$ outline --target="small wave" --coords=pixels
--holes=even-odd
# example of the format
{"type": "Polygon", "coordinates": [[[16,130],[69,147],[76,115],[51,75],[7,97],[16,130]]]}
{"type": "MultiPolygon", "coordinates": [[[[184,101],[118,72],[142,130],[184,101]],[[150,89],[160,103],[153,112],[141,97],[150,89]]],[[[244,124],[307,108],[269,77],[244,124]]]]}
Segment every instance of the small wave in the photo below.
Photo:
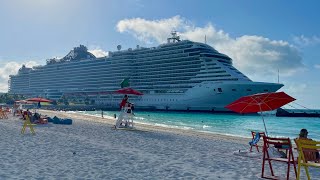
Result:
{"type": "Polygon", "coordinates": [[[143,117],[134,117],[135,120],[145,120],[145,118],[143,117]]]}
{"type": "Polygon", "coordinates": [[[202,126],[203,129],[208,128],[212,127],[211,126],[205,125],[202,126]]]}
{"type": "Polygon", "coordinates": [[[65,113],[74,114],[79,113],[75,111],[68,111],[65,113]]]}

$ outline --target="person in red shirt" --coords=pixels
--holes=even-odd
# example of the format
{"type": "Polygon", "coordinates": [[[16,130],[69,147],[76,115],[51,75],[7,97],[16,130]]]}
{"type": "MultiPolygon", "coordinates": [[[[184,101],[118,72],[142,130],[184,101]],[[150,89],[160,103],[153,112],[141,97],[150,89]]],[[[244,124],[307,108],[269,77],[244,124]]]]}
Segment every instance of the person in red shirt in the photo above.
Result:
{"type": "Polygon", "coordinates": [[[128,100],[128,95],[125,95],[120,104],[120,110],[122,110],[123,106],[124,108],[128,100]]]}

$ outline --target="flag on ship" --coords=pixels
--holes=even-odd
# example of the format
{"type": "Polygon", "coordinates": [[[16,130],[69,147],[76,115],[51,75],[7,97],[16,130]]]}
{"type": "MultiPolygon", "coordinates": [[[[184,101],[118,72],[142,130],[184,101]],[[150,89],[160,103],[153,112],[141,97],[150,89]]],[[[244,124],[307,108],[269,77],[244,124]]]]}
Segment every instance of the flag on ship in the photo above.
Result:
{"type": "Polygon", "coordinates": [[[125,78],[121,83],[120,86],[121,84],[121,88],[128,87],[130,86],[129,82],[129,78],[125,78]]]}

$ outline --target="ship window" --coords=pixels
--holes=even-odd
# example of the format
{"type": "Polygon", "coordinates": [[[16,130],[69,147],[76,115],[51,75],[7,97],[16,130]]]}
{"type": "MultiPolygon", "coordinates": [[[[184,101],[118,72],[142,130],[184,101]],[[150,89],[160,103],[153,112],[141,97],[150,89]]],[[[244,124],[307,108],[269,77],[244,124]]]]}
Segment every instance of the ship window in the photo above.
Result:
{"type": "Polygon", "coordinates": [[[253,91],[251,89],[247,89],[247,91],[253,91]]]}
{"type": "Polygon", "coordinates": [[[218,88],[218,92],[222,92],[222,89],[220,88],[218,88]]]}
{"type": "Polygon", "coordinates": [[[236,91],[236,89],[232,89],[232,91],[236,91]]]}

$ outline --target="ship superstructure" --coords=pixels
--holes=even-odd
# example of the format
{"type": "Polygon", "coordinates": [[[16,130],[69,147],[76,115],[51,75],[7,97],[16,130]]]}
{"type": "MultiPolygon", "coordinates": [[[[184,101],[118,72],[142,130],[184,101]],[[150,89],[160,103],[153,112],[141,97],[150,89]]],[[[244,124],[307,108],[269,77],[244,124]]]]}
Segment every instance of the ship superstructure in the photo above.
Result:
{"type": "Polygon", "coordinates": [[[174,31],[171,38],[168,38],[168,42],[157,47],[145,48],[137,46],[135,49],[121,50],[121,46],[118,46],[118,51],[108,53],[107,57],[97,58],[88,52],[86,47],[82,45],[73,49],[68,55],[61,59],[53,59],[47,60],[47,65],[35,67],[31,69],[24,66],[20,69],[17,75],[11,75],[9,82],[9,93],[22,94],[29,96],[41,96],[57,100],[63,97],[77,100],[89,99],[96,104],[102,104],[106,106],[118,106],[120,100],[122,96],[111,93],[120,88],[119,84],[124,79],[128,78],[130,82],[130,87],[145,93],[143,96],[135,96],[129,98],[139,107],[150,107],[156,109],[179,110],[192,110],[221,111],[225,110],[224,106],[242,96],[258,93],[269,92],[275,92],[284,85],[276,83],[253,82],[242,73],[232,66],[232,59],[226,55],[220,53],[207,44],[185,40],[181,40],[174,31]]]}

